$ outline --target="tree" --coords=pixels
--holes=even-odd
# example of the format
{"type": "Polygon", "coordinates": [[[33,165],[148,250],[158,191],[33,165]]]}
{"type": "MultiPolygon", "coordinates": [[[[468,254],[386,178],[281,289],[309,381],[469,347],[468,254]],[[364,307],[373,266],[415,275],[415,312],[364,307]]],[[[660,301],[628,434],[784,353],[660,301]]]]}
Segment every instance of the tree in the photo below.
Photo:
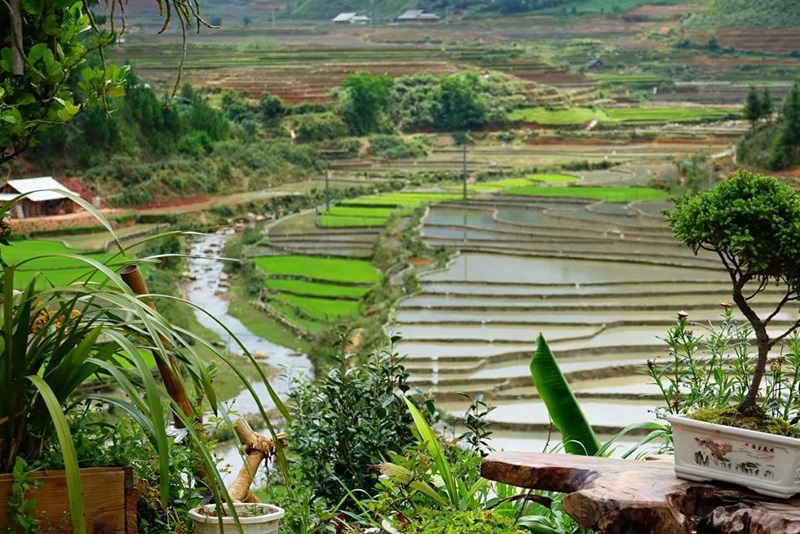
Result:
{"type": "Polygon", "coordinates": [[[743,112],[745,117],[751,123],[751,127],[754,131],[758,120],[763,116],[762,101],[755,87],[751,85],[749,91],[745,100],[743,112]]]}
{"type": "Polygon", "coordinates": [[[798,145],[800,145],[800,84],[795,83],[783,101],[782,110],[782,121],[779,128],[778,134],[773,143],[772,151],[770,155],[770,167],[776,170],[785,168],[793,164],[796,159],[796,153],[798,145]]]}
{"type": "Polygon", "coordinates": [[[278,97],[267,93],[263,93],[260,98],[258,107],[262,122],[266,125],[274,124],[282,118],[286,112],[285,106],[282,100],[278,97]]]}
{"type": "MultiPolygon", "coordinates": [[[[800,327],[800,319],[795,320],[782,334],[770,335],[771,322],[787,304],[800,301],[800,196],[788,185],[776,179],[745,171],[739,171],[707,192],[678,199],[674,212],[665,214],[676,239],[695,251],[706,250],[717,254],[730,277],[734,302],[753,328],[757,340],[758,355],[750,386],[740,411],[745,412],[754,408],[766,367],[769,350],[800,327]],[[754,299],[764,291],[771,282],[783,289],[783,295],[772,311],[763,318],[759,316],[754,299]]],[[[758,301],[758,308],[762,309],[766,302],[758,301]]]]}
{"type": "Polygon", "coordinates": [[[762,118],[766,118],[768,122],[771,122],[772,116],[774,112],[774,104],[772,96],[768,87],[764,86],[761,99],[761,112],[762,118]]]}
{"type": "MultiPolygon", "coordinates": [[[[107,64],[101,55],[101,65],[87,66],[87,57],[94,51],[101,51],[115,40],[116,34],[115,22],[111,16],[110,29],[101,29],[94,22],[83,1],[61,0],[5,0],[0,3],[0,163],[6,162],[37,142],[42,133],[51,127],[68,123],[84,108],[100,106],[108,108],[109,99],[123,95],[128,68],[107,64]],[[81,75],[75,88],[67,82],[77,74],[81,75]],[[86,39],[84,31],[91,27],[93,35],[86,39]]],[[[181,0],[158,0],[159,6],[166,8],[167,17],[165,27],[175,18],[184,29],[193,22],[196,26],[206,25],[200,16],[195,3],[186,3],[181,0]]],[[[124,12],[124,0],[109,0],[120,12],[124,12]]]]}
{"type": "Polygon", "coordinates": [[[434,110],[434,126],[438,129],[457,132],[484,125],[487,121],[488,103],[479,90],[480,79],[477,74],[469,72],[468,73],[447,75],[442,78],[435,95],[437,105],[434,110]]]}
{"type": "Polygon", "coordinates": [[[348,75],[342,86],[346,91],[345,98],[344,117],[352,133],[356,135],[364,135],[379,131],[380,121],[387,110],[392,100],[392,91],[394,83],[391,77],[383,75],[374,75],[364,72],[348,75]]]}

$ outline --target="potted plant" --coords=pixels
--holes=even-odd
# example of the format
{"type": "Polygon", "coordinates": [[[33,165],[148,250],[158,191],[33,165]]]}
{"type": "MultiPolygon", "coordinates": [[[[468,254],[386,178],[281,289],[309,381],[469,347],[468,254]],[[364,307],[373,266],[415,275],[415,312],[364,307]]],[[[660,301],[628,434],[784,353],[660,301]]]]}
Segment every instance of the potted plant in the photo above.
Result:
{"type": "MultiPolygon", "coordinates": [[[[800,327],[800,318],[794,318],[780,331],[776,331],[776,320],[787,305],[800,299],[800,196],[788,185],[776,179],[745,171],[738,171],[709,191],[677,200],[674,211],[665,214],[676,239],[698,252],[709,251],[718,256],[731,281],[733,302],[748,322],[755,338],[757,353],[754,363],[744,361],[747,382],[738,405],[726,404],[714,410],[704,410],[702,420],[674,413],[667,418],[674,428],[675,470],[679,477],[694,480],[718,480],[741,484],[766,495],[785,498],[800,492],[800,439],[795,426],[777,421],[765,410],[763,401],[767,392],[762,387],[772,351],[800,327]],[[764,292],[770,285],[781,291],[776,303],[764,292]],[[768,428],[779,429],[786,435],[775,435],[759,430],[768,428]]],[[[687,334],[684,314],[683,335],[687,334]]]]}
{"type": "MultiPolygon", "coordinates": [[[[79,466],[66,412],[72,407],[101,402],[129,415],[142,428],[159,459],[159,489],[161,502],[166,506],[170,489],[170,466],[167,414],[171,414],[176,427],[184,427],[187,445],[193,452],[198,483],[212,492],[217,506],[234,505],[204,441],[202,415],[207,408],[227,419],[226,411],[219,411],[207,363],[192,345],[206,347],[241,376],[245,387],[254,392],[229,356],[214,349],[210,342],[174,326],[155,310],[154,300],[158,295],[150,295],[119,241],[120,253],[100,261],[89,256],[54,254],[13,259],[11,252],[0,256],[0,459],[0,477],[14,472],[19,460],[34,464],[50,442],[57,442],[65,466],[61,478],[61,497],[49,491],[42,505],[58,502],[62,509],[49,518],[71,526],[71,531],[79,534],[91,531],[118,532],[98,525],[91,511],[92,493],[79,466]],[[79,387],[93,377],[102,377],[124,395],[79,392],[79,387]],[[157,382],[145,355],[151,352],[164,386],[157,382]],[[206,408],[199,405],[202,398],[207,399],[206,408]]],[[[4,217],[27,193],[0,205],[0,244],[9,245],[10,228],[4,217]]],[[[76,195],[60,191],[96,217],[113,236],[112,228],[99,212],[76,195]]],[[[264,381],[279,410],[287,412],[260,367],[245,348],[241,347],[264,381]]],[[[6,514],[0,514],[0,527],[5,528],[6,514]]],[[[28,502],[19,506],[35,514],[28,502]]],[[[278,455],[284,473],[285,457],[278,455]]],[[[267,415],[258,401],[264,419],[267,415]]],[[[235,507],[230,513],[236,521],[235,507]]]]}
{"type": "Polygon", "coordinates": [[[251,491],[254,476],[263,461],[268,459],[277,453],[276,441],[280,447],[288,446],[287,435],[282,433],[277,435],[277,440],[264,436],[253,431],[245,419],[241,418],[236,421],[234,428],[246,454],[245,460],[237,477],[227,490],[234,503],[235,516],[229,512],[229,505],[219,506],[212,504],[189,510],[189,517],[194,525],[194,531],[198,534],[214,534],[220,532],[220,526],[223,532],[241,532],[241,534],[273,534],[278,532],[279,521],[286,514],[283,509],[274,505],[261,503],[251,491]]]}

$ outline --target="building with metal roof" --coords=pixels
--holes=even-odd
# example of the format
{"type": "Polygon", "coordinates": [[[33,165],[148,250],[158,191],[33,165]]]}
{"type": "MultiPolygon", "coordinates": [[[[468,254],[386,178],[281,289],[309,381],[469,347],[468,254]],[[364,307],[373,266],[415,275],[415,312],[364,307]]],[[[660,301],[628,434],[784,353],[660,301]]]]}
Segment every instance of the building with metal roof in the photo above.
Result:
{"type": "Polygon", "coordinates": [[[75,211],[75,204],[64,192],[76,194],[51,177],[34,178],[7,180],[0,188],[0,202],[7,202],[22,194],[28,194],[23,199],[17,202],[11,212],[12,216],[21,218],[28,217],[35,217],[71,213],[75,211]]]}

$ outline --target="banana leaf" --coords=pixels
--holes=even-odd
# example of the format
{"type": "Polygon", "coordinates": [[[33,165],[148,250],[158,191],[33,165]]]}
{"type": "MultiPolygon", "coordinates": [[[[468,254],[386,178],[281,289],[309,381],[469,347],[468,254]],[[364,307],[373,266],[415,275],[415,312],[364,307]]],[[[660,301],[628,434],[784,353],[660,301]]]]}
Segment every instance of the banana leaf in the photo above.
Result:
{"type": "Polygon", "coordinates": [[[598,451],[600,444],[591,426],[582,411],[544,337],[540,333],[537,349],[532,359],[530,367],[533,381],[539,395],[547,407],[550,417],[562,436],[565,452],[572,454],[594,456],[598,451]]]}

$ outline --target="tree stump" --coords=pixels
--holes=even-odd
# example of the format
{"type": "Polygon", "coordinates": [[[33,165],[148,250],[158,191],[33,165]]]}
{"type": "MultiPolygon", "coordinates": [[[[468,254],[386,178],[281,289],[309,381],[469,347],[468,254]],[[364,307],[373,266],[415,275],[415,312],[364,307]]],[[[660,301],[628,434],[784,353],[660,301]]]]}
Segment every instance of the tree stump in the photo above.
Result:
{"type": "Polygon", "coordinates": [[[567,494],[562,501],[563,509],[580,524],[604,534],[692,534],[800,534],[800,498],[781,500],[760,495],[735,485],[719,483],[704,483],[682,480],[675,477],[672,456],[653,457],[640,461],[558,454],[499,452],[486,457],[482,465],[482,477],[524,488],[553,491],[567,494]]]}

